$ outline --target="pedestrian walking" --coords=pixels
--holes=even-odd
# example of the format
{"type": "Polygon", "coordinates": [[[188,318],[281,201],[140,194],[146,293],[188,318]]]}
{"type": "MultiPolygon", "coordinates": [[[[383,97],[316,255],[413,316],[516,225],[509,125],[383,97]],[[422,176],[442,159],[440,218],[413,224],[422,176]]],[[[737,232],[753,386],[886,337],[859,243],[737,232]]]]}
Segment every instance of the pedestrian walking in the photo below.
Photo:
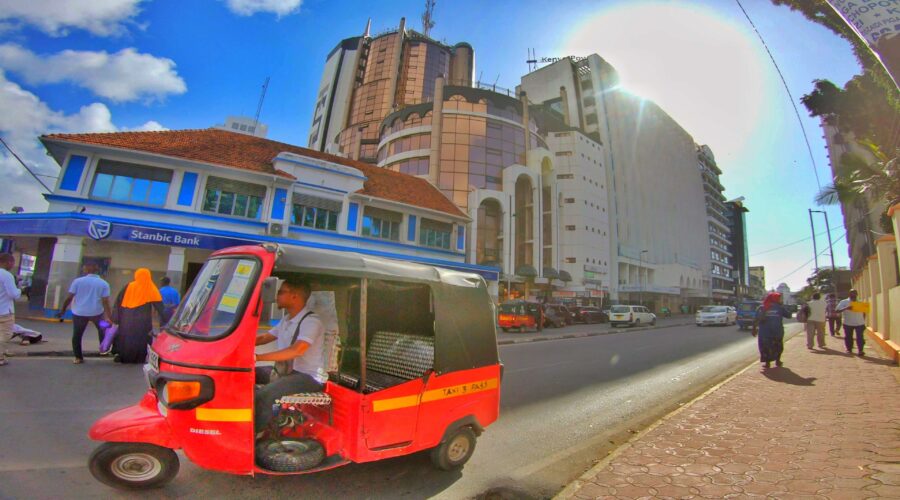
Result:
{"type": "Polygon", "coordinates": [[[93,323],[97,330],[99,344],[103,339],[103,329],[100,325],[101,320],[111,320],[111,311],[109,299],[110,293],[109,284],[98,275],[99,267],[94,263],[83,264],[82,270],[85,275],[75,279],[71,284],[66,298],[56,318],[62,319],[70,304],[73,317],[73,327],[72,344],[74,357],[73,364],[83,364],[82,340],[83,335],[89,323],[93,323]]]}
{"type": "Polygon", "coordinates": [[[852,354],[854,335],[856,336],[856,344],[858,351],[858,356],[864,356],[864,350],[865,340],[864,336],[865,328],[865,313],[860,311],[862,302],[857,302],[858,292],[854,289],[850,289],[848,298],[842,300],[836,307],[836,311],[842,314],[842,319],[846,352],[852,354]]]}
{"type": "Polygon", "coordinates": [[[764,299],[762,304],[757,310],[752,332],[754,336],[758,336],[758,348],[760,353],[761,371],[768,369],[773,361],[779,367],[783,366],[781,359],[784,335],[783,318],[791,318],[791,313],[782,305],[782,294],[775,292],[770,292],[764,299]]]}
{"type": "Polygon", "coordinates": [[[831,337],[832,336],[839,336],[842,325],[841,318],[841,314],[836,311],[838,301],[834,293],[829,293],[826,297],[826,316],[831,337]]]}
{"type": "Polygon", "coordinates": [[[113,321],[120,326],[114,341],[115,361],[125,363],[144,363],[147,353],[147,347],[150,342],[153,328],[152,321],[152,311],[155,309],[161,321],[164,313],[161,293],[152,280],[150,271],[144,267],[135,271],[133,280],[118,294],[113,313],[113,321]]]}
{"type": "Polygon", "coordinates": [[[813,349],[815,339],[817,346],[821,349],[825,349],[825,331],[826,309],[826,302],[821,298],[821,294],[817,292],[812,295],[812,299],[806,304],[807,310],[806,333],[807,349],[813,349]]]}
{"type": "MultiPolygon", "coordinates": [[[[8,253],[2,253],[0,256],[0,338],[4,343],[11,340],[14,334],[15,318],[15,300],[21,297],[21,292],[17,285],[14,277],[10,272],[15,263],[14,257],[8,253]]],[[[5,349],[0,347],[0,367],[8,364],[5,354],[5,349]]]]}
{"type": "Polygon", "coordinates": [[[163,277],[160,281],[160,286],[159,291],[162,298],[164,314],[162,320],[162,324],[167,324],[169,320],[174,313],[177,307],[180,303],[181,298],[179,293],[175,288],[171,286],[171,281],[169,277],[163,277]]]}

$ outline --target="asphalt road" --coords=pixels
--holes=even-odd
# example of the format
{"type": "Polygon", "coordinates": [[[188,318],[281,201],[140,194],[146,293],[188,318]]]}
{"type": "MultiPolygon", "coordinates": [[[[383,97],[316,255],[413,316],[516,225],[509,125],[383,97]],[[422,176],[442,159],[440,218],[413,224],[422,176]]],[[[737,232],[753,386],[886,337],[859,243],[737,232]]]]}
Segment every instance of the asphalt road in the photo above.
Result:
{"type": "MultiPolygon", "coordinates": [[[[240,477],[201,470],[182,457],[182,470],[170,486],[152,496],[167,498],[207,495],[223,498],[369,498],[424,497],[459,498],[476,497],[488,491],[516,492],[527,498],[551,496],[638,430],[753,361],[756,342],[745,332],[738,332],[736,327],[697,328],[693,325],[645,330],[622,329],[613,334],[500,346],[506,370],[502,389],[501,418],[480,437],[473,458],[460,473],[443,473],[432,468],[427,453],[367,464],[353,464],[319,474],[285,477],[240,477]]],[[[17,357],[0,372],[0,498],[128,498],[141,496],[112,490],[95,481],[84,464],[95,445],[85,435],[92,422],[103,414],[137,401],[144,389],[139,366],[120,366],[103,359],[88,359],[86,365],[74,366],[67,357],[17,357]]]]}

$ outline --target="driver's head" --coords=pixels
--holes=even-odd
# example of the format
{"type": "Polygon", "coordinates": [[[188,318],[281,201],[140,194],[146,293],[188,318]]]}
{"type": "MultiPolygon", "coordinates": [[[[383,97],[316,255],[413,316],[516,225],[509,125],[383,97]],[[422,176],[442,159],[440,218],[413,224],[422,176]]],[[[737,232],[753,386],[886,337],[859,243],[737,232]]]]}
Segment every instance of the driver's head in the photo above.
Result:
{"type": "Polygon", "coordinates": [[[279,308],[286,309],[302,309],[306,304],[311,293],[311,289],[309,283],[303,280],[289,279],[283,282],[279,290],[276,303],[279,308]]]}
{"type": "Polygon", "coordinates": [[[852,289],[850,290],[849,291],[849,296],[850,300],[855,301],[857,300],[858,294],[857,290],[853,289],[852,289]]]}

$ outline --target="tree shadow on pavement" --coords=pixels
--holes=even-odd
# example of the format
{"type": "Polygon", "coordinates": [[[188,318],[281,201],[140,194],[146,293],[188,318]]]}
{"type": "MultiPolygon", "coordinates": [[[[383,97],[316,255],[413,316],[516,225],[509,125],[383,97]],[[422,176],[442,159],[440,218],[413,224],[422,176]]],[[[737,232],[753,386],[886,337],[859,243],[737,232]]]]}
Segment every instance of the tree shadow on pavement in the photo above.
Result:
{"type": "Polygon", "coordinates": [[[829,355],[844,356],[847,354],[842,350],[838,350],[827,347],[823,349],[818,349],[810,350],[809,352],[814,354],[821,355],[829,355]]]}
{"type": "Polygon", "coordinates": [[[816,379],[815,377],[806,378],[802,377],[788,368],[783,367],[779,368],[772,368],[763,372],[763,375],[773,381],[785,383],[793,385],[804,386],[813,386],[816,379]]]}

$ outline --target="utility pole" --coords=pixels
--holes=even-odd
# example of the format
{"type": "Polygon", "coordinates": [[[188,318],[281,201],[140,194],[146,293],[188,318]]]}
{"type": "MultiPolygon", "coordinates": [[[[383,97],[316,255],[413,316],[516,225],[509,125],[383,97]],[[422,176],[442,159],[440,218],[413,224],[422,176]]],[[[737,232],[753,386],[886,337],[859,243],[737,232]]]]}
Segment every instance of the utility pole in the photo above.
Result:
{"type": "Polygon", "coordinates": [[[425,10],[422,16],[422,22],[423,34],[427,37],[429,36],[430,30],[434,27],[435,23],[433,17],[436,0],[426,0],[425,10]]]}
{"type": "Polygon", "coordinates": [[[642,299],[643,285],[642,272],[643,254],[649,252],[646,250],[641,250],[639,254],[639,267],[638,271],[639,291],[639,305],[643,305],[642,299]]]}
{"type": "MultiPolygon", "coordinates": [[[[812,240],[814,252],[815,270],[816,276],[818,276],[819,269],[818,262],[818,253],[817,251],[815,233],[813,219],[813,209],[808,209],[811,229],[812,233],[812,240]]],[[[828,234],[828,239],[830,244],[830,234],[828,234]]]]}
{"type": "MultiPolygon", "coordinates": [[[[811,224],[812,222],[812,213],[815,212],[823,214],[825,219],[827,239],[829,247],[830,260],[832,273],[831,277],[832,285],[832,289],[835,294],[837,293],[836,280],[836,270],[833,252],[833,247],[830,235],[830,227],[827,212],[823,210],[810,210],[811,224]]],[[[818,276],[818,265],[816,265],[817,274],[818,276]]],[[[815,244],[815,236],[814,238],[814,246],[815,244]]],[[[815,245],[814,250],[815,252],[815,245]]]]}

